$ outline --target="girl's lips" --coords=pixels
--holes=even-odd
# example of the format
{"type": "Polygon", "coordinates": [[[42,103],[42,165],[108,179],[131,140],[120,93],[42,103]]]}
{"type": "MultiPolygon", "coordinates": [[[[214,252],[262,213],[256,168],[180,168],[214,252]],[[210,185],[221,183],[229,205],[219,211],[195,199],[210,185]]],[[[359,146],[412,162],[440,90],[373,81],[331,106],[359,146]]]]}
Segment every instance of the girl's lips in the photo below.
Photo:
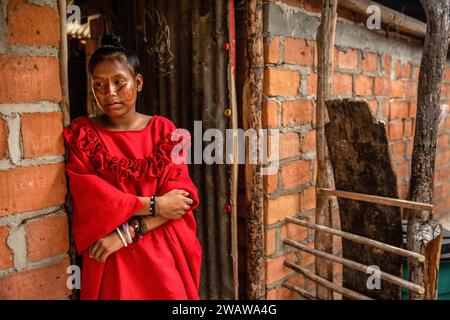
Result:
{"type": "Polygon", "coordinates": [[[112,103],[106,104],[105,107],[112,107],[121,105],[122,104],[118,102],[114,102],[112,103]]]}

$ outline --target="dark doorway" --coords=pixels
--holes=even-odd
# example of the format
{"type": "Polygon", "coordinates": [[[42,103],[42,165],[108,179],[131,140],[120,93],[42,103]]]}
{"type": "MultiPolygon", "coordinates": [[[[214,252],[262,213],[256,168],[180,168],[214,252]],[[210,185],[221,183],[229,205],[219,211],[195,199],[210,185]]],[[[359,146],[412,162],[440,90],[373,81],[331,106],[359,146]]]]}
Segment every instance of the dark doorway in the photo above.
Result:
{"type": "MultiPolygon", "coordinates": [[[[227,71],[229,59],[228,40],[228,22],[227,1],[209,0],[170,0],[166,1],[148,0],[134,0],[130,1],[118,0],[105,1],[93,5],[93,1],[75,1],[81,8],[85,21],[89,21],[87,15],[94,17],[100,15],[89,23],[92,27],[90,39],[85,41],[85,47],[88,57],[101,34],[112,31],[120,35],[125,46],[138,54],[141,63],[144,79],[144,89],[138,100],[138,111],[147,114],[158,114],[168,117],[179,127],[188,129],[192,133],[193,145],[196,139],[202,140],[203,132],[210,128],[221,129],[225,138],[225,129],[230,128],[230,119],[223,114],[230,104],[229,99],[227,71]],[[201,121],[202,132],[194,132],[194,121],[201,121]]],[[[230,201],[229,167],[225,164],[217,164],[207,165],[203,163],[189,165],[191,176],[199,190],[201,204],[198,211],[195,215],[197,220],[197,233],[203,249],[203,258],[201,276],[200,295],[202,299],[237,299],[237,271],[232,258],[232,215],[227,208],[230,201]]],[[[88,99],[79,95],[87,87],[82,82],[71,91],[71,116],[90,114],[88,105],[81,103],[88,99]]],[[[69,67],[80,69],[83,62],[72,53],[69,58],[69,67]]],[[[70,81],[80,81],[75,78],[77,71],[70,75],[70,81]]],[[[202,142],[203,148],[210,143],[202,142]]]]}

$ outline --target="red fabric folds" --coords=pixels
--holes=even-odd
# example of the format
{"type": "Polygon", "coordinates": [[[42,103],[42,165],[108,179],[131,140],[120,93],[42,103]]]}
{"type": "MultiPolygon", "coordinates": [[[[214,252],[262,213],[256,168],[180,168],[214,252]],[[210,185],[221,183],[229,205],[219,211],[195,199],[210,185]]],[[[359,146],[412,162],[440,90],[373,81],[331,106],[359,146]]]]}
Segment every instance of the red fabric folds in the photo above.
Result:
{"type": "Polygon", "coordinates": [[[171,160],[185,156],[183,150],[188,147],[189,138],[185,130],[183,135],[174,134],[176,128],[170,120],[160,116],[154,116],[150,122],[144,129],[137,131],[107,131],[86,117],[80,117],[73,121],[70,128],[64,129],[64,135],[70,152],[66,167],[69,180],[70,191],[73,198],[73,233],[77,251],[82,255],[82,278],[81,299],[198,299],[199,279],[202,249],[196,236],[196,224],[193,212],[199,203],[198,192],[191,180],[186,165],[171,160]],[[90,258],[87,249],[98,240],[112,232],[143,206],[137,196],[161,195],[173,189],[187,190],[194,201],[192,208],[179,219],[170,221],[150,231],[138,242],[121,249],[109,256],[104,264],[90,258]]]}

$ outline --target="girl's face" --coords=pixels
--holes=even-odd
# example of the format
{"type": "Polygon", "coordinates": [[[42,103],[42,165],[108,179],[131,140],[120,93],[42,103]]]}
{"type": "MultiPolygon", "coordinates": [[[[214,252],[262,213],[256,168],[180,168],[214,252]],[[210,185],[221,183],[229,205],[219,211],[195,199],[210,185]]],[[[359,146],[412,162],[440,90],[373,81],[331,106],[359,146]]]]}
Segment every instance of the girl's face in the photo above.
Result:
{"type": "Polygon", "coordinates": [[[142,75],[138,74],[135,78],[125,66],[118,61],[113,59],[107,59],[98,63],[93,70],[93,89],[99,104],[107,116],[112,117],[120,117],[130,112],[135,110],[135,106],[138,92],[142,91],[143,80],[142,75]]]}

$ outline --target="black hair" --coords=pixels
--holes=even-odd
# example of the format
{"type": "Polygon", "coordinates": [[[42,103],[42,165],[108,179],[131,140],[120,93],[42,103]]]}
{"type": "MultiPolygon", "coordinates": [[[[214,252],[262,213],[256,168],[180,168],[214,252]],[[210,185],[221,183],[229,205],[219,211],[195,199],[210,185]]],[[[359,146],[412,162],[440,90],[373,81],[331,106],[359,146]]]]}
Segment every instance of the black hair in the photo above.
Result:
{"type": "Polygon", "coordinates": [[[120,61],[130,72],[134,76],[140,73],[140,65],[138,57],[133,53],[122,46],[120,37],[113,33],[103,35],[101,39],[101,45],[94,53],[89,60],[88,67],[90,75],[92,75],[95,67],[98,63],[107,59],[111,59],[120,61]]]}

